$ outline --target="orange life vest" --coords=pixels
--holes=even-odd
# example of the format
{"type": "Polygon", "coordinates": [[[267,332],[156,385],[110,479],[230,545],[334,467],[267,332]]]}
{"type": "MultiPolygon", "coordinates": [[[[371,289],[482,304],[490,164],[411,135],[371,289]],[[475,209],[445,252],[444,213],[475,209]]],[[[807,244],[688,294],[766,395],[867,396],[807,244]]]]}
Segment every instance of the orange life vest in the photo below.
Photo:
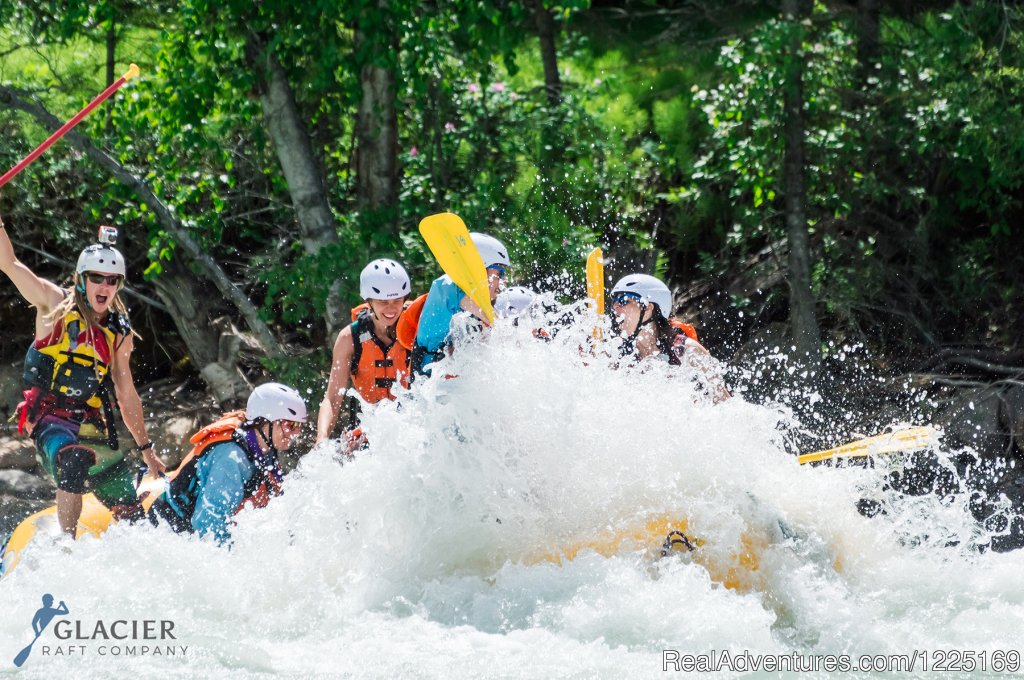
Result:
{"type": "MultiPolygon", "coordinates": [[[[667,352],[669,364],[674,365],[680,365],[685,351],[685,345],[687,338],[691,339],[699,344],[695,328],[691,325],[675,319],[669,319],[669,323],[675,332],[674,336],[667,348],[662,346],[663,352],[667,352]]],[[[663,345],[660,341],[658,345],[663,345]]]]}
{"type": "MultiPolygon", "coordinates": [[[[351,328],[354,349],[351,364],[350,378],[353,386],[368,403],[376,403],[384,399],[395,399],[391,390],[396,381],[408,389],[410,351],[397,340],[389,345],[385,345],[376,335],[368,306],[364,303],[353,310],[354,321],[351,328]]],[[[398,321],[399,327],[406,313],[404,310],[398,321]]]]}
{"type": "Polygon", "coordinates": [[[396,336],[399,343],[406,349],[411,351],[414,347],[419,323],[424,305],[429,295],[425,293],[418,297],[408,305],[399,319],[396,330],[396,336]]]}
{"type": "Polygon", "coordinates": [[[699,339],[694,326],[683,322],[673,318],[674,319],[669,319],[669,323],[675,328],[682,331],[684,333],[691,339],[699,343],[699,339]]]}
{"type": "Polygon", "coordinates": [[[195,473],[195,462],[216,444],[231,441],[239,445],[246,453],[255,469],[252,477],[245,487],[245,496],[234,512],[238,513],[246,504],[256,507],[266,507],[271,497],[281,495],[281,484],[276,475],[262,469],[258,462],[254,460],[246,442],[239,436],[244,419],[239,412],[227,415],[203,428],[190,438],[193,448],[183,459],[171,483],[171,492],[179,492],[188,491],[195,473]]]}

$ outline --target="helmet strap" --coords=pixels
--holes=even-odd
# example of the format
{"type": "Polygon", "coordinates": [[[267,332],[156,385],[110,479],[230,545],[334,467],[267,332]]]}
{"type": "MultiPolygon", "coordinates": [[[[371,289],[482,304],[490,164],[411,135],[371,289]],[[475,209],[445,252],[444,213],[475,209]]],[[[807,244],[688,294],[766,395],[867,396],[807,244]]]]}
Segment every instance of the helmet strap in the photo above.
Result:
{"type": "MultiPolygon", "coordinates": [[[[276,481],[281,482],[281,474],[277,464],[279,453],[272,441],[272,432],[273,422],[269,423],[271,429],[269,439],[263,432],[258,422],[246,430],[246,442],[256,463],[260,469],[259,473],[273,476],[276,481]],[[266,450],[261,448],[257,439],[257,433],[267,446],[266,450]]],[[[258,421],[268,422],[265,418],[258,421]]]]}
{"type": "Polygon", "coordinates": [[[272,433],[273,423],[262,417],[251,421],[247,434],[247,442],[257,449],[256,453],[260,453],[263,449],[256,438],[256,434],[263,442],[267,451],[275,455],[279,453],[273,443],[272,433]],[[265,433],[261,427],[263,423],[267,423],[269,435],[265,433]]]}
{"type": "MultiPolygon", "coordinates": [[[[623,340],[620,350],[620,357],[637,354],[636,342],[645,325],[650,324],[653,320],[653,315],[645,321],[642,320],[648,306],[645,302],[641,301],[638,304],[640,308],[640,321],[638,321],[637,326],[631,335],[623,340]]],[[[620,326],[616,320],[616,316],[613,312],[612,317],[612,329],[618,334],[620,326]]]]}
{"type": "Polygon", "coordinates": [[[78,275],[79,280],[75,286],[75,290],[80,294],[86,308],[91,311],[94,311],[87,294],[86,289],[85,277],[81,274],[78,275]]]}

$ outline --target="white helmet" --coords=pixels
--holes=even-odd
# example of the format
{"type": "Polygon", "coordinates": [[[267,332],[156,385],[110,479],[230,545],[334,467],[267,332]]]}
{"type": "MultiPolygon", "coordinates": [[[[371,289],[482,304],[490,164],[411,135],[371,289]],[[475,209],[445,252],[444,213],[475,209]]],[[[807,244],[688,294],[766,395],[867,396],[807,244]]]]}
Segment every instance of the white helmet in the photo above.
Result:
{"type": "Polygon", "coordinates": [[[306,405],[304,400],[297,390],[280,383],[271,382],[260,385],[253,390],[248,399],[246,409],[246,418],[250,421],[264,419],[271,422],[279,420],[286,420],[300,422],[306,422],[308,418],[306,405]]]}
{"type": "Polygon", "coordinates": [[[410,280],[406,271],[400,264],[393,260],[383,259],[376,259],[365,266],[360,275],[360,296],[365,300],[373,299],[378,300],[389,300],[406,297],[410,294],[411,288],[410,280]]]}
{"type": "Polygon", "coordinates": [[[485,266],[499,265],[503,267],[507,267],[511,265],[507,250],[503,243],[497,239],[491,236],[473,231],[470,235],[473,242],[481,256],[485,266]]]}
{"type": "Polygon", "coordinates": [[[664,317],[669,317],[674,310],[672,304],[672,293],[665,284],[655,277],[644,274],[631,274],[621,278],[615,285],[612,291],[612,295],[621,292],[635,293],[641,296],[641,301],[653,303],[658,306],[659,310],[664,317]]]}
{"type": "Polygon", "coordinates": [[[119,275],[123,278],[126,274],[125,257],[116,249],[109,245],[103,244],[94,244],[85,248],[79,256],[75,272],[80,275],[86,272],[93,272],[119,275]]]}
{"type": "Polygon", "coordinates": [[[532,306],[537,298],[536,293],[528,288],[521,286],[514,286],[500,292],[497,296],[494,306],[495,313],[501,318],[513,318],[518,317],[527,312],[532,306]]]}

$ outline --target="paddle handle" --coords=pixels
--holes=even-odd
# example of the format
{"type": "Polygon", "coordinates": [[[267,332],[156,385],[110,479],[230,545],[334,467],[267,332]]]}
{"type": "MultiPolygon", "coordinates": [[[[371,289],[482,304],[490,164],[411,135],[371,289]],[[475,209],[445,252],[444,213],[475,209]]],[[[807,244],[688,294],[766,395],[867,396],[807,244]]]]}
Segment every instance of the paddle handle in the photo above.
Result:
{"type": "Polygon", "coordinates": [[[0,178],[0,187],[2,187],[34,161],[54,143],[62,137],[98,106],[111,96],[114,92],[131,79],[138,77],[140,71],[137,65],[131,64],[129,70],[120,78],[103,91],[72,118],[51,135],[40,145],[0,178]]]}

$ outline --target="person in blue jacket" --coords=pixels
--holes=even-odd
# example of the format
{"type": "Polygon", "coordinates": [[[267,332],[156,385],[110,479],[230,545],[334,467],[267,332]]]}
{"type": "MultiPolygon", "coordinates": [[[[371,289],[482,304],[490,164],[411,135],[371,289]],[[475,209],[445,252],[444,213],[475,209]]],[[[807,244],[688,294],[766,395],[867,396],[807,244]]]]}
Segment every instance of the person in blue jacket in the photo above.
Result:
{"type": "MultiPolygon", "coordinates": [[[[413,373],[430,374],[430,364],[445,357],[451,343],[451,321],[460,312],[468,312],[486,324],[487,320],[481,308],[466,295],[446,274],[433,281],[421,314],[411,360],[413,373]]],[[[497,239],[488,235],[474,232],[469,235],[482,258],[487,270],[490,297],[493,304],[502,287],[506,272],[511,263],[505,246],[497,239]]]]}
{"type": "Polygon", "coordinates": [[[283,473],[278,460],[279,452],[287,449],[308,418],[305,401],[295,389],[278,383],[267,383],[254,389],[247,402],[246,410],[227,414],[216,422],[204,428],[190,439],[194,447],[173,475],[166,492],[157,499],[149,511],[149,520],[156,525],[164,522],[177,532],[193,532],[201,536],[213,535],[219,543],[229,543],[231,518],[245,506],[265,507],[272,497],[282,494],[283,473]]]}

